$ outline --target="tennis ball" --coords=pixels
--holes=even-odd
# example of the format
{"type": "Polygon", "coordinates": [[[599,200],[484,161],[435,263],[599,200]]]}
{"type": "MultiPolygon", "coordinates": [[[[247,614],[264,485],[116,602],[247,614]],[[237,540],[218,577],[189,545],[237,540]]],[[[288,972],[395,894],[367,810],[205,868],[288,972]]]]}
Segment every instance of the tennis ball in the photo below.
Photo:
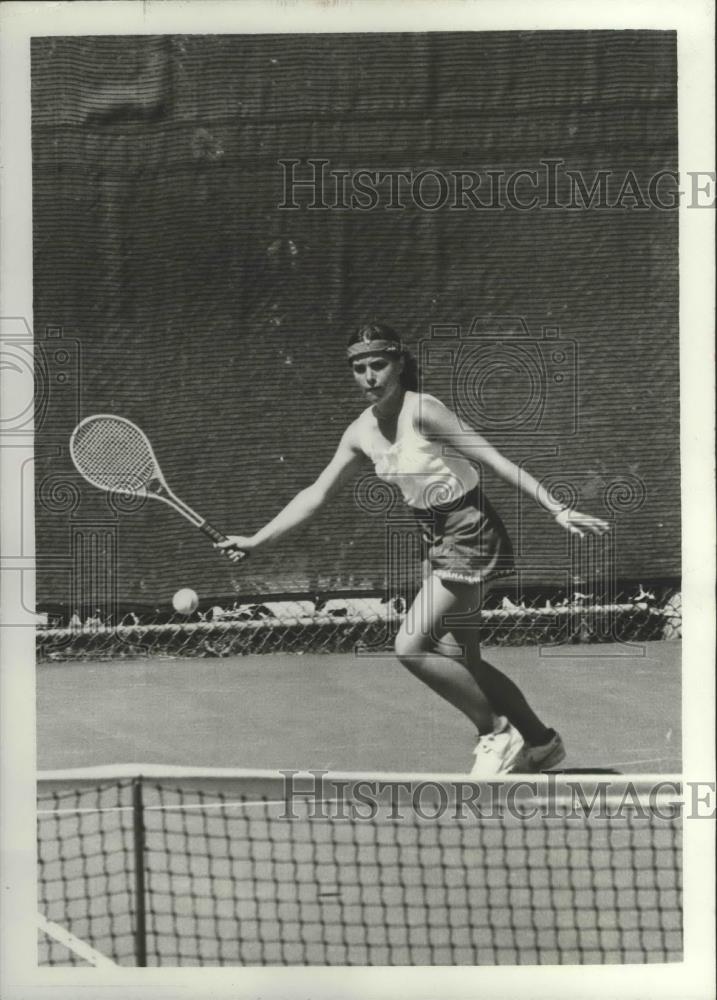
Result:
{"type": "Polygon", "coordinates": [[[197,595],[195,591],[189,588],[184,588],[177,591],[172,598],[172,604],[176,611],[184,615],[190,615],[195,611],[199,603],[197,595]]]}

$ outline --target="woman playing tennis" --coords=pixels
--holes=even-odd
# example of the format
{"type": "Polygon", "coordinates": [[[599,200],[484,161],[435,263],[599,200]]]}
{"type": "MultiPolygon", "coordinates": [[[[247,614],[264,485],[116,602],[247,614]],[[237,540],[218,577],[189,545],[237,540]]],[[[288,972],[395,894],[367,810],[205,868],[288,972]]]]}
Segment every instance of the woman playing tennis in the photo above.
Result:
{"type": "Polygon", "coordinates": [[[414,675],[468,717],[479,733],[472,776],[486,778],[510,772],[528,773],[556,766],[566,755],[560,735],[540,721],[515,683],[484,659],[475,619],[493,580],[514,571],[512,547],[504,526],[481,490],[476,465],[484,465],[535,499],[565,529],[578,535],[606,533],[609,525],[600,519],[566,508],[532,477],[503,456],[477,433],[469,434],[454,413],[433,396],[419,392],[416,360],[403,348],[396,331],[380,323],[362,326],[349,341],[347,354],[353,377],[369,405],[345,431],[333,457],[314,483],[297,494],[276,517],[250,537],[232,535],[218,545],[234,562],[278,539],[308,520],[357,474],[368,457],[379,477],[395,484],[414,513],[424,543],[428,570],[422,586],[396,637],[395,652],[400,662],[414,675]],[[446,654],[447,642],[456,653],[446,654]]]}

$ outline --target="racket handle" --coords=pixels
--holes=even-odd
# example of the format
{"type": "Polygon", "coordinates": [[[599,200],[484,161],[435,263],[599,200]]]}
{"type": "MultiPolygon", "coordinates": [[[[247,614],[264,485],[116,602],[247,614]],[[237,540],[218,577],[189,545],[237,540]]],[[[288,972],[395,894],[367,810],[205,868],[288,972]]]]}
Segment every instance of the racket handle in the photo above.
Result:
{"type": "Polygon", "coordinates": [[[226,541],[226,536],[211,525],[208,521],[205,521],[199,526],[201,531],[215,543],[226,541]]]}
{"type": "MultiPolygon", "coordinates": [[[[227,536],[222,533],[215,528],[208,522],[205,521],[199,526],[201,531],[215,543],[223,542],[227,540],[227,536]]],[[[241,559],[246,556],[246,552],[241,552],[241,559]]]]}

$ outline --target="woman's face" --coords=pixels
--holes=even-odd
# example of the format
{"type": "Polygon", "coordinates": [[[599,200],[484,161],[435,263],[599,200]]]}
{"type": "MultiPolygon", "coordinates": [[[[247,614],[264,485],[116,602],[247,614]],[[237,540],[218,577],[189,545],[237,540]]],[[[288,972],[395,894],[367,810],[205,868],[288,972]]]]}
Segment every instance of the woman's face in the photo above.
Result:
{"type": "Polygon", "coordinates": [[[404,360],[391,358],[387,355],[378,354],[357,358],[352,363],[352,368],[354,379],[368,401],[372,403],[377,403],[400,393],[401,389],[400,380],[404,360]]]}

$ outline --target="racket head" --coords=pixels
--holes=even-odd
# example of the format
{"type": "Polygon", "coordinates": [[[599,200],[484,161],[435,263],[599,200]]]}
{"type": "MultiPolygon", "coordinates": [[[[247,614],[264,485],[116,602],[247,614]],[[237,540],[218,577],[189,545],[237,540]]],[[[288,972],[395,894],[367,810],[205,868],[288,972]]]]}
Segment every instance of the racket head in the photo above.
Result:
{"type": "Polygon", "coordinates": [[[163,478],[149,440],[142,430],[128,419],[110,414],[96,414],[84,418],[73,431],[70,441],[70,454],[76,469],[90,484],[105,491],[145,497],[150,482],[157,480],[163,483],[163,478]]]}

